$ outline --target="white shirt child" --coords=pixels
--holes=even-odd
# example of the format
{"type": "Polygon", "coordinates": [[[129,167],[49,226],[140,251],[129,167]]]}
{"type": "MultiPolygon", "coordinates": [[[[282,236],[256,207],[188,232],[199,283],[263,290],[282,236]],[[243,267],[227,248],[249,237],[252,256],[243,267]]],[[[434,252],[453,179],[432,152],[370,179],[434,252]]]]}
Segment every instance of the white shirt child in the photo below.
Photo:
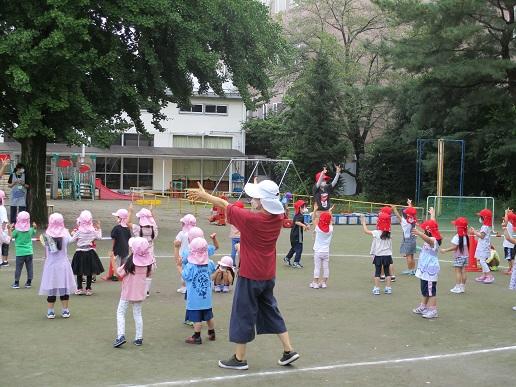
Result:
{"type": "Polygon", "coordinates": [[[392,256],[392,239],[390,238],[385,239],[381,239],[382,231],[378,230],[372,230],[373,241],[371,247],[370,254],[373,256],[392,256]]]}
{"type": "Polygon", "coordinates": [[[486,259],[490,257],[491,251],[491,244],[490,240],[491,236],[491,227],[484,225],[483,225],[479,231],[480,233],[484,233],[485,237],[481,240],[479,237],[477,247],[475,253],[475,257],[477,258],[486,259]]]}
{"type": "Polygon", "coordinates": [[[315,253],[329,253],[330,249],[330,245],[332,237],[333,231],[333,226],[330,224],[328,232],[324,232],[317,226],[315,229],[315,240],[313,248],[315,253]]]}
{"type": "MultiPolygon", "coordinates": [[[[510,222],[508,222],[506,226],[506,229],[509,235],[514,238],[514,231],[513,224],[510,222]]],[[[514,248],[515,245],[508,241],[504,234],[503,248],[514,248]]]]}

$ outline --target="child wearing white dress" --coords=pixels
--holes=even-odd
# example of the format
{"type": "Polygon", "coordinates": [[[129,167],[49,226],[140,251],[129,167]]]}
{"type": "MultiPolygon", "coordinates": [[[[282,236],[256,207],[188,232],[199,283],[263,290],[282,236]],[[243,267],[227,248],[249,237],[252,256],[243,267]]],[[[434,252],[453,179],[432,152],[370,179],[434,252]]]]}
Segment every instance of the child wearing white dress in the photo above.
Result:
{"type": "Polygon", "coordinates": [[[313,280],[310,284],[310,288],[317,289],[321,288],[323,289],[327,288],[327,283],[329,276],[329,257],[330,245],[333,233],[332,218],[332,214],[330,210],[329,212],[321,212],[318,223],[315,227],[314,256],[314,273],[313,280]],[[321,268],[322,265],[322,280],[320,280],[321,268]]]}
{"type": "Polygon", "coordinates": [[[479,217],[479,221],[482,225],[480,230],[476,231],[472,226],[470,230],[472,234],[479,238],[475,253],[475,258],[479,261],[482,268],[482,275],[476,278],[475,281],[486,284],[490,284],[494,282],[494,277],[491,273],[491,271],[487,262],[491,255],[491,240],[490,242],[492,226],[492,211],[488,209],[484,209],[477,213],[479,217]]]}

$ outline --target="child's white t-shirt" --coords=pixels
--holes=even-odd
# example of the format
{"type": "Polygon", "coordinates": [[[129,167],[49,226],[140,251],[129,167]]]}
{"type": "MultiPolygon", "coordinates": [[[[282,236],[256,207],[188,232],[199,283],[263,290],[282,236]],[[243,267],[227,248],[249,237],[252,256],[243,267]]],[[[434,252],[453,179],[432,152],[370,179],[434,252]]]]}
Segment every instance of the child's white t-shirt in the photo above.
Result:
{"type": "Polygon", "coordinates": [[[480,233],[484,233],[485,235],[484,239],[479,238],[475,254],[475,257],[478,258],[486,259],[490,257],[490,248],[491,244],[490,240],[491,236],[491,229],[489,226],[483,225],[479,231],[480,233]]]}
{"type": "MultiPolygon", "coordinates": [[[[507,231],[511,237],[514,237],[514,233],[513,224],[510,222],[508,222],[506,228],[507,231]]],[[[503,247],[510,248],[514,248],[515,245],[508,241],[504,235],[503,247]]]]}
{"type": "Polygon", "coordinates": [[[460,257],[469,257],[469,246],[467,242],[467,240],[464,236],[464,240],[463,251],[461,252],[458,247],[459,245],[459,238],[458,234],[455,234],[451,241],[453,245],[457,246],[457,248],[454,252],[454,256],[455,258],[460,257]]]}
{"type": "Polygon", "coordinates": [[[334,226],[330,225],[329,232],[326,233],[321,230],[317,225],[315,228],[315,234],[314,248],[313,246],[314,252],[321,253],[329,253],[330,245],[332,237],[333,231],[333,227],[334,226]]]}
{"type": "Polygon", "coordinates": [[[372,231],[373,241],[371,247],[370,254],[374,256],[392,256],[392,239],[390,238],[385,239],[381,239],[382,231],[378,230],[372,231]]]}
{"type": "Polygon", "coordinates": [[[7,216],[7,211],[4,205],[0,205],[0,226],[4,223],[9,223],[9,220],[7,216]]]}
{"type": "Polygon", "coordinates": [[[401,222],[401,224],[400,222],[403,231],[403,235],[405,239],[410,239],[412,236],[412,232],[413,228],[412,224],[408,222],[405,218],[402,217],[401,222]]]}
{"type": "Polygon", "coordinates": [[[175,239],[176,240],[181,242],[180,251],[180,256],[182,256],[183,251],[189,247],[188,233],[181,230],[176,236],[175,239]]]}

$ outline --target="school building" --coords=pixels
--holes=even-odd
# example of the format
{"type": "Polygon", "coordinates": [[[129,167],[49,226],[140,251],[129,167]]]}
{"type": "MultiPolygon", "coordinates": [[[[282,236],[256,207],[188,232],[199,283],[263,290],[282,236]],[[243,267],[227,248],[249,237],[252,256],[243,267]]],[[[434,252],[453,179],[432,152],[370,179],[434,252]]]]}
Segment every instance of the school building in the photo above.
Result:
{"type": "MultiPolygon", "coordinates": [[[[142,110],[142,118],[150,136],[139,135],[134,129],[124,132],[110,148],[85,147],[85,163],[94,164],[95,175],[111,190],[127,192],[136,187],[156,191],[179,190],[195,186],[197,181],[201,181],[207,189],[212,189],[223,173],[231,158],[245,157],[245,131],[241,128],[247,114],[246,109],[239,92],[232,87],[225,90],[225,97],[220,97],[211,91],[205,94],[191,96],[191,107],[185,108],[170,103],[163,111],[167,119],[161,122],[166,131],[160,132],[154,129],[151,123],[152,115],[142,110]]],[[[81,157],[82,147],[62,144],[47,144],[47,183],[51,180],[50,172],[51,158],[56,155],[60,158],[81,157]]],[[[21,152],[20,144],[9,138],[0,141],[0,154],[10,154],[12,159],[16,160],[21,152]]],[[[229,178],[227,173],[220,185],[220,190],[228,190],[229,178]]]]}

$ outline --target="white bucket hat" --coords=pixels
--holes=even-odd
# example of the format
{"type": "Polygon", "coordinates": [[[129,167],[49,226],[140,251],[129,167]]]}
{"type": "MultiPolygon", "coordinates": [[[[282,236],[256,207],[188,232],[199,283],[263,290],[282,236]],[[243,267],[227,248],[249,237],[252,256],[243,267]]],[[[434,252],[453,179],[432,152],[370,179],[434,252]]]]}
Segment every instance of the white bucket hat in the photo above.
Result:
{"type": "Polygon", "coordinates": [[[268,212],[272,214],[283,214],[285,210],[280,200],[279,188],[277,184],[270,180],[264,180],[259,183],[255,184],[251,183],[247,183],[244,187],[245,193],[252,198],[259,199],[264,209],[268,212]]]}

